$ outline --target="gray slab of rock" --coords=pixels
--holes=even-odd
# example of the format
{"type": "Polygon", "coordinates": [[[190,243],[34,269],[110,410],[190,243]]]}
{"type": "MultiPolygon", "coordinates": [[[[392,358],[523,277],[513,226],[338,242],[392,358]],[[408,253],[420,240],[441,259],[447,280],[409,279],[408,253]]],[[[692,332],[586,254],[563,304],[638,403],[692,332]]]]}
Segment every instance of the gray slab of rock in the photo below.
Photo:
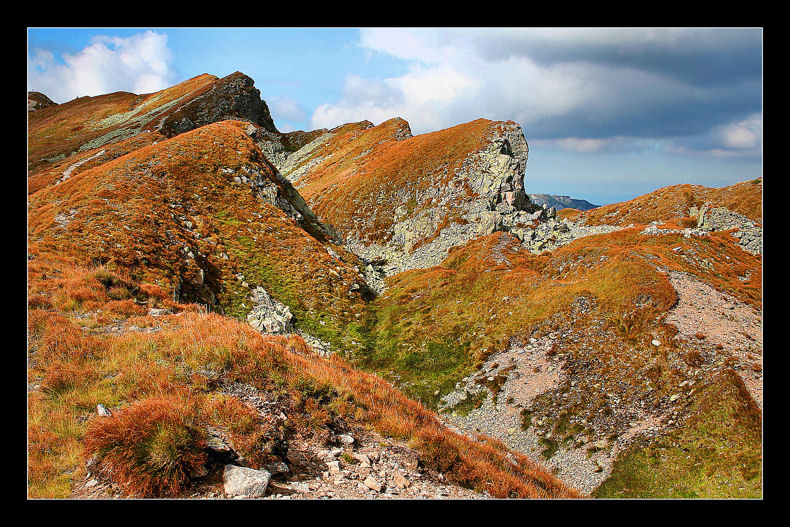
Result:
{"type": "Polygon", "coordinates": [[[272,474],[265,470],[257,470],[246,467],[242,467],[234,465],[225,465],[223,473],[224,490],[227,497],[232,498],[236,497],[251,498],[260,497],[264,496],[272,474]]]}

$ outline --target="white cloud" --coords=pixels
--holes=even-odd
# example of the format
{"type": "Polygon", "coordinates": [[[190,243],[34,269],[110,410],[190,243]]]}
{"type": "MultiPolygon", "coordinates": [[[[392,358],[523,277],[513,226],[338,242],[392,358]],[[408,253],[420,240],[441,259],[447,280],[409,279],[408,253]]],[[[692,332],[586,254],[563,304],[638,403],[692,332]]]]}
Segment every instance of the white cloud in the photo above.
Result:
{"type": "Polygon", "coordinates": [[[127,37],[96,36],[86,48],[74,54],[62,55],[63,64],[59,64],[49,50],[33,49],[28,59],[28,89],[42,92],[55,102],[62,103],[79,96],[92,96],[119,91],[128,91],[138,94],[155,92],[172,85],[176,79],[176,74],[171,65],[173,55],[167,46],[167,35],[148,31],[127,37]]]}
{"type": "Polygon", "coordinates": [[[599,139],[583,138],[570,137],[554,141],[558,147],[562,149],[579,153],[589,153],[602,151],[611,145],[613,141],[606,139],[599,139]]]}
{"type": "MultiPolygon", "coordinates": [[[[743,76],[728,84],[724,77],[735,75],[717,50],[724,49],[745,58],[739,64],[751,66],[754,35],[736,31],[634,28],[370,28],[360,30],[359,46],[372,55],[383,54],[408,61],[409,71],[397,77],[382,79],[347,75],[342,100],[321,104],[312,115],[313,127],[331,127],[347,122],[367,119],[375,123],[396,116],[406,118],[415,134],[444,128],[482,117],[494,120],[514,120],[523,126],[527,137],[555,140],[558,147],[579,152],[590,152],[623,145],[623,139],[658,139],[705,134],[727,120],[743,114],[740,106],[754,111],[755,94],[743,76]],[[712,71],[706,78],[699,72],[712,71]]],[[[722,148],[746,147],[755,136],[752,128],[741,126],[721,130],[722,148]]]]}
{"type": "MultiPolygon", "coordinates": [[[[602,114],[618,108],[639,103],[640,98],[662,89],[673,90],[672,83],[644,73],[581,62],[539,64],[524,53],[492,58],[481,52],[480,40],[493,35],[500,39],[522,35],[524,30],[436,29],[417,28],[407,29],[379,28],[360,30],[360,45],[366,49],[410,60],[410,71],[400,77],[387,79],[366,79],[353,75],[347,77],[342,101],[321,105],[314,114],[312,124],[317,127],[335,126],[350,119],[359,120],[366,118],[375,122],[377,116],[400,116],[409,121],[414,132],[419,133],[446,127],[482,117],[498,120],[515,120],[527,128],[534,122],[584,111],[602,114]]],[[[561,132],[573,137],[581,131],[569,129],[561,132]]]]}
{"type": "Polygon", "coordinates": [[[299,122],[306,118],[306,112],[296,100],[288,96],[273,96],[267,98],[266,102],[274,119],[277,120],[295,121],[299,122]]]}
{"type": "Polygon", "coordinates": [[[759,148],[762,144],[762,116],[753,116],[748,119],[727,125],[720,128],[718,132],[723,147],[728,149],[743,150],[759,148]]]}

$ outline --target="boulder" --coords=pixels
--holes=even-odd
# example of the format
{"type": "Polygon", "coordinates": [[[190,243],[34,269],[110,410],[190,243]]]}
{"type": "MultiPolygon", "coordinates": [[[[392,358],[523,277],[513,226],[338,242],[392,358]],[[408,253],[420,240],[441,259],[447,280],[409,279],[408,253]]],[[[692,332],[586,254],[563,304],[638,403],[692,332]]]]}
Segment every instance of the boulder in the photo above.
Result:
{"type": "Polygon", "coordinates": [[[233,465],[225,465],[223,473],[223,483],[226,496],[231,498],[235,497],[252,498],[260,497],[264,496],[272,474],[265,470],[259,470],[233,465]]]}
{"type": "Polygon", "coordinates": [[[248,323],[258,331],[275,334],[279,334],[292,333],[294,329],[292,323],[293,316],[288,307],[273,298],[261,287],[256,287],[252,292],[251,300],[255,301],[255,305],[247,317],[248,323]]]}

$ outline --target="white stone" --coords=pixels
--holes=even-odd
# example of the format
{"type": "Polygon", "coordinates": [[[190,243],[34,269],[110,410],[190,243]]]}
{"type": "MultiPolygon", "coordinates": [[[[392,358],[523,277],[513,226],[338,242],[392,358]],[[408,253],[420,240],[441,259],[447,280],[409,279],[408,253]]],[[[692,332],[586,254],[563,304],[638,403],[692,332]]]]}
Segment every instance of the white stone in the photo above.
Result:
{"type": "Polygon", "coordinates": [[[224,490],[227,497],[236,497],[245,498],[260,497],[264,496],[271,476],[270,472],[263,470],[259,470],[233,465],[225,465],[223,473],[224,490]]]}

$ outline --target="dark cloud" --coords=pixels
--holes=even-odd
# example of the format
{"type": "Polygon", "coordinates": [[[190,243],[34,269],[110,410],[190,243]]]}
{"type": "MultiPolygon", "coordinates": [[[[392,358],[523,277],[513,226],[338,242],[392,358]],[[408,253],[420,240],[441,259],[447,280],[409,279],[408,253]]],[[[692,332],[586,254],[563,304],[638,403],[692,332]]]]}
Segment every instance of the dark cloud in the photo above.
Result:
{"type": "Polygon", "coordinates": [[[530,131],[537,138],[558,138],[572,136],[595,138],[626,136],[645,138],[688,137],[706,133],[712,128],[743,118],[748,115],[760,112],[762,107],[761,86],[753,82],[742,82],[732,86],[708,90],[690,90],[686,92],[655,94],[644,92],[629,93],[627,89],[612,91],[607,98],[596,103],[575,108],[561,115],[543,116],[529,122],[530,131]]]}
{"type": "Polygon", "coordinates": [[[582,29],[548,31],[544,30],[462,30],[445,34],[446,43],[458,39],[470,39],[478,53],[487,60],[505,60],[512,57],[526,57],[540,64],[547,65],[565,62],[581,62],[641,70],[677,79],[695,86],[710,86],[759,79],[762,74],[762,30],[758,28],[653,29],[582,29]]]}

